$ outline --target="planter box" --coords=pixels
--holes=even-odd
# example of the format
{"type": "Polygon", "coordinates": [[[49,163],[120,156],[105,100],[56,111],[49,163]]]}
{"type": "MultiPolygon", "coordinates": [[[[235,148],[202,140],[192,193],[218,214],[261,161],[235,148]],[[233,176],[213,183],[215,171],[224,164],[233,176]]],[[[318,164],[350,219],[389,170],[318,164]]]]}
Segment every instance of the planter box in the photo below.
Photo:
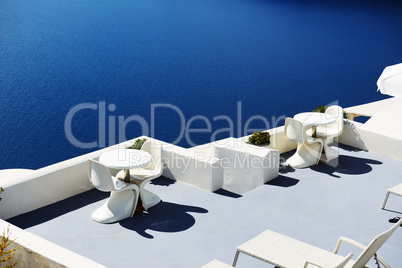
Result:
{"type": "Polygon", "coordinates": [[[279,151],[272,149],[267,146],[258,146],[246,143],[245,138],[239,138],[239,139],[231,137],[226,139],[207,144],[190,149],[195,151],[198,155],[203,153],[219,159],[223,174],[223,189],[230,191],[237,194],[242,194],[263,184],[277,177],[279,172],[279,151]]]}

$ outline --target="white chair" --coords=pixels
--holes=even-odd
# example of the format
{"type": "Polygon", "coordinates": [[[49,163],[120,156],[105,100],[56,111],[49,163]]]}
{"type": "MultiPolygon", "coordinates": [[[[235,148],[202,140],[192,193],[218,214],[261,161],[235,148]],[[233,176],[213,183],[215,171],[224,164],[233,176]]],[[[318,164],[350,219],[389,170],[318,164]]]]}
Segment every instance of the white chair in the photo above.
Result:
{"type": "MultiPolygon", "coordinates": [[[[130,183],[138,185],[140,190],[140,197],[143,206],[146,210],[160,202],[160,198],[156,195],[144,189],[145,185],[151,180],[157,178],[161,176],[163,171],[162,166],[162,146],[152,141],[148,140],[142,146],[140,150],[146,151],[151,154],[152,160],[150,164],[144,167],[140,168],[130,169],[130,183]]],[[[124,175],[124,171],[121,171],[115,176],[123,181],[124,175]]]]}
{"type": "Polygon", "coordinates": [[[295,154],[288,159],[287,158],[286,164],[292,167],[297,168],[302,168],[310,166],[318,163],[320,159],[322,151],[323,145],[323,141],[319,138],[314,138],[306,136],[306,129],[308,126],[304,127],[302,123],[292,118],[286,118],[285,125],[285,133],[288,138],[294,142],[298,143],[297,149],[295,154]]]}
{"type": "Polygon", "coordinates": [[[393,194],[402,197],[402,184],[400,184],[388,189],[385,196],[383,203],[381,208],[384,209],[390,194],[392,193],[393,194]]]}
{"type": "Polygon", "coordinates": [[[366,265],[373,256],[385,267],[391,267],[379,256],[376,253],[402,222],[401,218],[396,224],[386,231],[375,237],[367,247],[351,239],[343,237],[339,238],[333,253],[331,252],[297,240],[275,232],[268,230],[255,237],[238,247],[236,251],[233,263],[233,267],[235,267],[238,259],[239,253],[242,253],[269,263],[279,267],[311,267],[323,267],[327,268],[332,267],[338,267],[359,268],[366,267],[366,265]],[[351,260],[352,253],[345,257],[336,254],[342,242],[347,242],[363,250],[356,260],[351,260]]]}
{"type": "Polygon", "coordinates": [[[337,137],[342,134],[343,130],[344,123],[343,118],[343,108],[337,105],[332,106],[328,107],[325,113],[333,116],[337,119],[334,123],[326,125],[317,126],[317,136],[323,139],[324,150],[327,161],[337,158],[339,154],[338,150],[334,149],[329,146],[333,141],[335,137],[337,137]]]}
{"type": "Polygon", "coordinates": [[[139,196],[139,188],[136,184],[128,185],[112,176],[109,171],[105,166],[94,160],[89,160],[89,178],[93,185],[100,191],[111,192],[111,194],[107,201],[99,208],[92,213],[92,220],[102,223],[112,223],[129,217],[134,215],[135,208],[136,208],[139,196]]]}

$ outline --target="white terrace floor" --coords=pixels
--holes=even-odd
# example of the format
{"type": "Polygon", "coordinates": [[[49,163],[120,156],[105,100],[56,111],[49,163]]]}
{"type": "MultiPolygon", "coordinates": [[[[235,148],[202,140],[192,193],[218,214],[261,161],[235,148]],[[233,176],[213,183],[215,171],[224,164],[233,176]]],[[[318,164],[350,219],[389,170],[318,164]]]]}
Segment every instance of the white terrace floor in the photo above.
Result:
{"type": "MultiPolygon", "coordinates": [[[[108,195],[95,189],[63,201],[8,220],[29,231],[108,267],[199,267],[216,258],[227,263],[231,263],[237,246],[267,229],[273,230],[323,248],[332,251],[339,236],[347,236],[367,245],[374,236],[388,229],[392,225],[387,220],[396,216],[402,216],[402,198],[391,195],[387,205],[387,210],[380,209],[386,190],[402,181],[402,163],[374,154],[343,147],[337,166],[321,164],[312,168],[297,170],[281,168],[280,177],[241,196],[223,192],[211,193],[164,178],[158,179],[148,186],[151,191],[159,195],[163,201],[148,212],[113,224],[100,224],[91,220],[90,214],[102,204],[108,195]]],[[[379,253],[393,267],[401,267],[402,259],[402,228],[399,228],[381,249],[379,253]]],[[[241,254],[237,267],[271,267],[270,265],[241,254]]],[[[353,249],[349,247],[341,248],[341,254],[345,255],[353,249]]],[[[360,253],[354,250],[354,258],[360,253]]],[[[286,158],[289,154],[281,156],[286,158]]],[[[371,266],[376,267],[372,261],[371,266]]]]}

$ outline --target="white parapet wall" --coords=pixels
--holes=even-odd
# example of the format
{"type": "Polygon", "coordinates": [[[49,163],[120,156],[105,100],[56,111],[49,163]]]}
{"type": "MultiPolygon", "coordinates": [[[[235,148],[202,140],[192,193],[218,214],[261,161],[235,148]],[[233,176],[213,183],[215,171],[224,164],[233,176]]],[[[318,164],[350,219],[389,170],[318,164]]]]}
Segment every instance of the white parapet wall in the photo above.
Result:
{"type": "MultiPolygon", "coordinates": [[[[39,208],[67,198],[76,194],[89,190],[93,187],[89,181],[87,175],[87,167],[86,162],[91,156],[75,158],[23,174],[11,176],[2,176],[0,180],[1,185],[4,189],[2,196],[0,215],[0,219],[7,219],[39,208]]],[[[96,154],[92,157],[96,157],[96,154]]]]}
{"type": "Polygon", "coordinates": [[[1,203],[0,218],[7,219],[45,206],[65,199],[75,195],[92,189],[93,187],[88,178],[88,159],[96,159],[104,152],[115,147],[111,147],[100,150],[61,162],[36,170],[29,172],[25,172],[20,175],[8,176],[4,176],[0,177],[1,186],[5,189],[1,195],[2,199],[1,203]]]}
{"type": "Polygon", "coordinates": [[[387,130],[360,123],[355,121],[345,120],[344,130],[342,134],[339,138],[339,142],[350,146],[371,152],[391,158],[397,160],[402,161],[402,134],[397,132],[387,130]]]}
{"type": "Polygon", "coordinates": [[[222,169],[220,165],[220,159],[206,155],[198,154],[191,150],[181,147],[163,142],[162,143],[163,151],[162,155],[163,167],[163,173],[162,175],[166,177],[182,183],[190,184],[204,190],[211,191],[215,191],[223,187],[222,169]]]}
{"type": "MultiPolygon", "coordinates": [[[[295,149],[297,148],[297,143],[294,142],[290,140],[289,139],[286,135],[284,129],[284,125],[279,127],[268,130],[270,134],[270,143],[268,147],[268,148],[276,150],[280,152],[281,154],[295,149]]],[[[244,140],[247,141],[249,137],[244,137],[244,140]]]]}

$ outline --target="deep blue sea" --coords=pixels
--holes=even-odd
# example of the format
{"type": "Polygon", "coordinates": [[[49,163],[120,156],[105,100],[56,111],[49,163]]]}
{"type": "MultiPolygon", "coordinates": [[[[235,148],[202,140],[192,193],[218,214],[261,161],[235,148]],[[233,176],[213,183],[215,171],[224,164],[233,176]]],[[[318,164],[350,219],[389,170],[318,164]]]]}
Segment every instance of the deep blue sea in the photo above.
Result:
{"type": "Polygon", "coordinates": [[[402,6],[391,1],[216,0],[0,0],[0,168],[39,168],[144,134],[186,147],[230,136],[243,136],[245,127],[252,129],[264,128],[267,122],[274,127],[272,120],[336,102],[345,107],[386,98],[377,91],[376,82],[384,67],[402,62],[402,6]]]}

